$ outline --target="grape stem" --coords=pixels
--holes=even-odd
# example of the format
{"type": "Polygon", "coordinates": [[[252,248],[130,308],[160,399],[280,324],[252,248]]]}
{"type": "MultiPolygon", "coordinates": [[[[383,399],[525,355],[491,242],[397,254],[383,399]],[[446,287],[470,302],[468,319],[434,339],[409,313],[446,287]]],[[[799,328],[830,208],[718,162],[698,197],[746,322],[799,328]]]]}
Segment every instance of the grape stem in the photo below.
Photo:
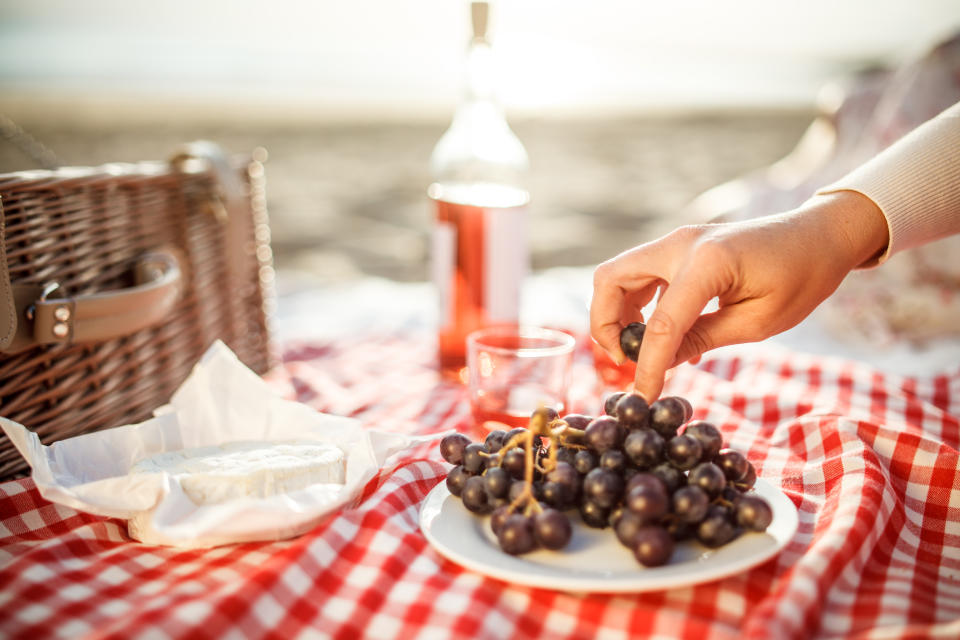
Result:
{"type": "MultiPolygon", "coordinates": [[[[522,491],[510,504],[507,509],[509,513],[522,508],[526,516],[543,511],[533,492],[533,478],[534,472],[538,465],[535,456],[535,440],[537,436],[544,436],[551,440],[553,435],[543,415],[542,407],[533,413],[527,430],[514,436],[497,451],[498,465],[505,452],[517,446],[521,446],[524,451],[524,485],[522,491]]],[[[556,453],[554,449],[552,453],[552,461],[555,465],[556,453]]]]}
{"type": "Polygon", "coordinates": [[[557,467],[557,451],[560,446],[581,449],[587,448],[575,440],[582,440],[585,435],[585,431],[571,427],[560,418],[547,422],[542,407],[533,413],[527,430],[512,437],[495,454],[480,454],[500,464],[505,453],[515,447],[521,447],[524,451],[524,485],[522,491],[507,507],[508,514],[521,508],[526,516],[543,511],[533,492],[533,477],[535,469],[547,474],[557,467]],[[541,465],[536,458],[535,441],[537,436],[545,438],[549,444],[547,460],[541,465]]]}
{"type": "Polygon", "coordinates": [[[587,449],[586,445],[582,444],[585,435],[585,431],[571,427],[564,420],[557,420],[550,424],[552,428],[549,436],[552,446],[555,440],[557,444],[568,448],[579,449],[587,449]],[[557,423],[559,426],[554,427],[557,423]]]}

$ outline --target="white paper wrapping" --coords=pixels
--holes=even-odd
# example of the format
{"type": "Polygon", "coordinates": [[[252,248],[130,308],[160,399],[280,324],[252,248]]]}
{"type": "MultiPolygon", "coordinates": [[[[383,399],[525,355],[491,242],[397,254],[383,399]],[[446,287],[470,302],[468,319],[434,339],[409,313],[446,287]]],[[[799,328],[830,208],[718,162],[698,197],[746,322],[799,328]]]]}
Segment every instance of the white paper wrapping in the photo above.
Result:
{"type": "Polygon", "coordinates": [[[356,420],[319,413],[308,406],[276,397],[265,382],[241,363],[224,344],[218,341],[209,349],[167,405],[158,409],[155,417],[141,423],[113,428],[56,442],[49,446],[42,445],[35,433],[8,419],[0,418],[0,425],[32,468],[32,477],[44,499],[97,515],[127,519],[131,535],[145,543],[190,548],[208,547],[240,542],[286,539],[312,529],[326,516],[355,500],[392,454],[445,434],[417,437],[362,428],[356,420]],[[165,473],[127,474],[137,461],[161,452],[249,440],[276,441],[315,441],[337,445],[346,455],[346,480],[344,485],[313,485],[291,493],[262,498],[244,498],[213,505],[196,506],[182,491],[177,478],[165,473]]]}

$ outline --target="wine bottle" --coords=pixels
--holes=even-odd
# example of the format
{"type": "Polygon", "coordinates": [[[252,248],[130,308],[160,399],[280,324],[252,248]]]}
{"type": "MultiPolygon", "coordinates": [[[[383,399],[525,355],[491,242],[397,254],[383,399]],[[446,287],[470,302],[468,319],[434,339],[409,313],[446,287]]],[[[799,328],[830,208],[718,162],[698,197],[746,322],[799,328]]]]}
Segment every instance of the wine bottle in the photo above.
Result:
{"type": "Polygon", "coordinates": [[[526,232],[526,206],[530,198],[525,186],[528,158],[525,148],[509,126],[495,94],[496,68],[488,32],[489,2],[471,2],[472,35],[466,55],[463,94],[449,127],[435,146],[429,163],[433,180],[427,191],[435,211],[432,247],[432,278],[436,287],[439,305],[438,352],[440,370],[445,377],[463,377],[462,370],[465,364],[465,338],[471,331],[488,326],[518,323],[522,283],[529,269],[529,255],[526,232]]]}

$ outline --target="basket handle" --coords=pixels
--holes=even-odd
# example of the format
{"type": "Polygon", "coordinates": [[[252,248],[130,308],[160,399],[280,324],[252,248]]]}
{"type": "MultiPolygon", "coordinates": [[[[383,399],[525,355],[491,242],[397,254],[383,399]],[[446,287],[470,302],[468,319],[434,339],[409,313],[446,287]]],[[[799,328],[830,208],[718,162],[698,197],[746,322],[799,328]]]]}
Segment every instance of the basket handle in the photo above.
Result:
{"type": "Polygon", "coordinates": [[[172,251],[159,250],[140,255],[133,267],[135,285],[126,289],[69,297],[52,297],[60,291],[55,282],[42,285],[12,285],[15,305],[20,312],[15,334],[9,345],[1,351],[9,355],[38,345],[65,343],[86,343],[118,338],[157,324],[168,314],[175,304],[181,291],[182,274],[179,261],[172,251]]]}

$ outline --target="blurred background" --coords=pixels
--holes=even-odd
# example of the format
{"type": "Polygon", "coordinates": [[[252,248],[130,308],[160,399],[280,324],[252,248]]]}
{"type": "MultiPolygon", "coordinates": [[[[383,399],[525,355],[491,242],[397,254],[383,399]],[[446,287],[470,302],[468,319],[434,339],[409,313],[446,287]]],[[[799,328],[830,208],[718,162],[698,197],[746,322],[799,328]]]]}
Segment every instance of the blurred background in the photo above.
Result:
{"type": "MultiPolygon", "coordinates": [[[[64,165],[165,158],[179,142],[200,138],[214,140],[234,154],[267,149],[267,188],[275,262],[281,272],[314,284],[341,283],[367,274],[412,281],[427,279],[432,213],[425,198],[430,150],[448,125],[461,89],[461,65],[469,35],[469,4],[464,0],[275,0],[269,3],[244,0],[126,0],[5,0],[0,6],[0,113],[6,116],[0,141],[0,172],[35,168],[38,143],[50,149],[64,165]]],[[[490,32],[499,63],[498,88],[508,119],[530,154],[531,242],[534,268],[593,264],[707,213],[689,204],[705,190],[770,165],[792,152],[817,116],[834,113],[850,80],[908,64],[960,29],[960,5],[954,0],[740,1],[682,0],[670,2],[503,0],[492,4],[490,32]]]]}

